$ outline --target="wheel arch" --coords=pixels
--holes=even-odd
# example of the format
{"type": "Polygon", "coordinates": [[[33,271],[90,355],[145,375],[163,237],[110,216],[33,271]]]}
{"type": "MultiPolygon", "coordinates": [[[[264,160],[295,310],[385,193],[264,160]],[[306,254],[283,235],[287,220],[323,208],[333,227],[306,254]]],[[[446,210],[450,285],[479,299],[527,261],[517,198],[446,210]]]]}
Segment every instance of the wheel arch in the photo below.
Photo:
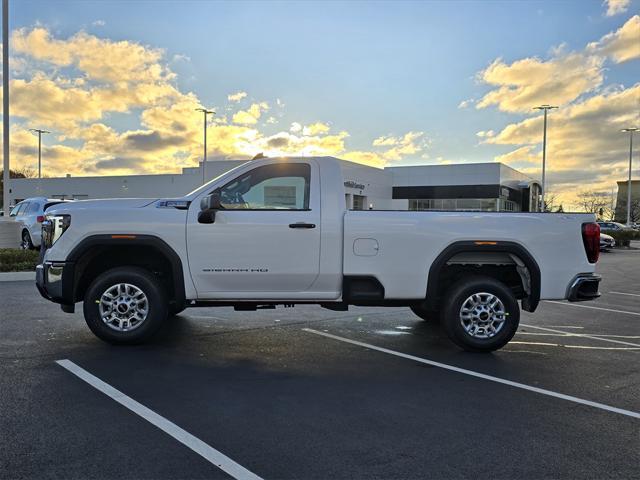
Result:
{"type": "Polygon", "coordinates": [[[80,301],[92,278],[92,267],[102,271],[107,263],[110,267],[125,266],[129,264],[123,259],[135,259],[128,265],[135,266],[143,266],[151,261],[150,265],[161,266],[168,270],[167,278],[163,279],[169,290],[170,301],[178,305],[184,305],[186,296],[182,261],[173,248],[160,238],[152,235],[138,235],[102,234],[89,236],[81,241],[68,255],[67,260],[73,266],[74,278],[71,295],[74,301],[80,301]],[[106,260],[105,255],[116,257],[106,260]]]}
{"type": "MultiPolygon", "coordinates": [[[[457,241],[447,246],[436,258],[429,269],[426,297],[428,305],[432,308],[436,308],[442,292],[441,281],[451,260],[462,254],[470,254],[481,257],[485,254],[506,254],[512,258],[517,268],[524,267],[529,276],[529,290],[522,300],[522,309],[532,312],[537,308],[540,299],[541,279],[540,269],[534,258],[526,248],[517,242],[484,240],[486,241],[457,241]]],[[[494,265],[489,262],[482,265],[494,265]]],[[[518,271],[522,278],[522,273],[518,271]]]]}

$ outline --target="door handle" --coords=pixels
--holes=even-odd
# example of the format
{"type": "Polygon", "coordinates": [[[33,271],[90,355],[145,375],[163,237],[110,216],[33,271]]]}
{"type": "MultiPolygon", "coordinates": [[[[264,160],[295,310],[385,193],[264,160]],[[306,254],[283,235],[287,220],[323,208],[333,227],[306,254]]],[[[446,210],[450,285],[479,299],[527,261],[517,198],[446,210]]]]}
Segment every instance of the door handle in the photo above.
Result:
{"type": "Polygon", "coordinates": [[[299,222],[295,222],[297,223],[293,223],[289,224],[289,228],[291,228],[312,229],[316,227],[316,225],[311,223],[299,222]]]}

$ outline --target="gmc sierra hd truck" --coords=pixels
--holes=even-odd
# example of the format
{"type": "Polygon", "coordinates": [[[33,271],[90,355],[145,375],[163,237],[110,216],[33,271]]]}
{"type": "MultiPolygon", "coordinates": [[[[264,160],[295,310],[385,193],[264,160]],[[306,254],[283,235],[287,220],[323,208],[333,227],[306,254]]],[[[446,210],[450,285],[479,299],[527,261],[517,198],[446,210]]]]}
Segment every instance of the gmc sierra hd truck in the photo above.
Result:
{"type": "Polygon", "coordinates": [[[599,253],[599,228],[591,214],[569,214],[438,211],[346,211],[343,176],[337,160],[329,157],[264,159],[248,162],[222,175],[181,198],[91,200],[59,204],[46,211],[40,263],[37,267],[37,286],[43,297],[60,304],[65,312],[73,312],[76,303],[82,302],[85,320],[95,335],[109,343],[139,343],[149,338],[168,317],[188,307],[233,306],[237,311],[315,303],[332,310],[347,310],[349,306],[407,306],[425,320],[439,320],[450,339],[466,351],[491,351],[501,348],[514,336],[519,324],[520,308],[533,313],[541,299],[589,300],[598,297],[599,276],[594,272],[599,253]]]}

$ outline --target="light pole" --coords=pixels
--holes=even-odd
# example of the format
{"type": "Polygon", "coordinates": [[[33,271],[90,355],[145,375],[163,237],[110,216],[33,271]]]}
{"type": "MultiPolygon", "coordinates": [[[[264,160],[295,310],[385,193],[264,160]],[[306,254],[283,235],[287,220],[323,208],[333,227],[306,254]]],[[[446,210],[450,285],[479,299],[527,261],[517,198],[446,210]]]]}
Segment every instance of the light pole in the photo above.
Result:
{"type": "Polygon", "coordinates": [[[207,114],[215,114],[215,112],[211,110],[208,110],[204,108],[198,108],[194,110],[203,112],[204,124],[204,156],[202,171],[202,183],[204,184],[206,181],[206,173],[207,151],[207,114]]]}
{"type": "Polygon", "coordinates": [[[10,184],[10,159],[9,155],[10,153],[9,145],[10,141],[9,118],[9,43],[8,0],[3,0],[2,5],[2,32],[3,44],[2,49],[3,57],[3,65],[2,69],[3,75],[3,166],[3,206],[4,214],[7,218],[9,214],[10,184]]]}
{"type": "Polygon", "coordinates": [[[638,131],[639,129],[635,127],[630,127],[628,128],[622,129],[622,132],[629,133],[629,164],[628,181],[627,204],[627,216],[626,223],[629,227],[631,223],[631,198],[632,176],[632,164],[633,142],[633,136],[634,132],[638,131]]]}
{"type": "Polygon", "coordinates": [[[42,141],[41,143],[42,134],[48,134],[52,132],[40,129],[30,129],[31,132],[36,133],[37,133],[38,137],[38,177],[40,180],[41,176],[41,149],[42,141]]]}
{"type": "Polygon", "coordinates": [[[543,139],[543,151],[542,174],[542,211],[546,210],[545,209],[545,202],[544,204],[546,189],[545,179],[546,167],[546,148],[547,126],[547,116],[548,110],[559,108],[557,106],[553,106],[545,104],[533,108],[539,110],[544,110],[544,116],[543,139]]]}

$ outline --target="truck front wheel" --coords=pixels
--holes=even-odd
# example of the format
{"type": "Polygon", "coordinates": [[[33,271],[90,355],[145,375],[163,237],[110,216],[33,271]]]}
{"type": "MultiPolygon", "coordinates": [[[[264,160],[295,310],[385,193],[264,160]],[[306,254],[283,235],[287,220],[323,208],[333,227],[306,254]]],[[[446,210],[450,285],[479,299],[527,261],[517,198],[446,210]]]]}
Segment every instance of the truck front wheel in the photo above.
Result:
{"type": "Polygon", "coordinates": [[[449,338],[460,347],[468,351],[479,352],[490,352],[501,348],[509,342],[515,334],[519,324],[520,310],[516,299],[511,290],[504,284],[490,277],[480,276],[474,276],[462,280],[454,284],[448,291],[445,298],[441,304],[445,306],[442,311],[441,323],[449,338]]]}
{"type": "Polygon", "coordinates": [[[119,267],[107,271],[99,275],[91,284],[85,295],[83,309],[86,323],[95,335],[106,342],[116,344],[133,344],[142,343],[157,331],[165,320],[168,314],[166,296],[159,282],[153,274],[144,269],[136,267],[119,267]]]}

